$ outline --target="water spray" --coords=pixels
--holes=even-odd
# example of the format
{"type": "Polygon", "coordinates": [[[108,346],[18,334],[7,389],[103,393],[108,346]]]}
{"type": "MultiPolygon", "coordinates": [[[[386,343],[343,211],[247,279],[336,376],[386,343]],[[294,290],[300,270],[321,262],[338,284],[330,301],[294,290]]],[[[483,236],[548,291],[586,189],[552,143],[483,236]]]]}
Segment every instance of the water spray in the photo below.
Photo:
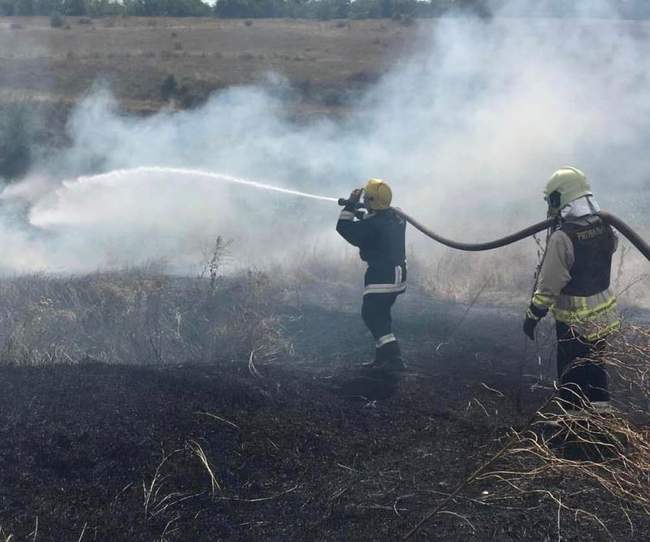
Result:
{"type": "MultiPolygon", "coordinates": [[[[64,180],[55,192],[54,197],[44,198],[30,208],[29,219],[31,225],[42,228],[47,228],[53,226],[75,226],[79,224],[79,218],[73,210],[61,209],[60,204],[78,197],[82,200],[85,193],[94,189],[107,189],[114,190],[129,187],[134,178],[147,179],[155,184],[157,178],[172,178],[185,185],[191,190],[193,181],[202,180],[213,181],[220,184],[230,184],[314,200],[337,202],[335,198],[272,185],[224,174],[197,169],[154,166],[144,166],[135,168],[114,170],[110,172],[64,180]]],[[[77,204],[87,216],[88,221],[92,222],[96,217],[87,213],[83,205],[77,204]]]]}
{"type": "MultiPolygon", "coordinates": [[[[123,170],[117,170],[103,174],[79,178],[74,181],[64,181],[63,186],[68,189],[78,185],[84,188],[95,185],[116,186],[131,174],[158,175],[164,174],[182,177],[198,177],[273,192],[310,199],[337,203],[342,207],[350,203],[347,199],[330,197],[277,186],[227,175],[200,170],[180,168],[152,166],[123,170]]],[[[450,240],[436,233],[402,210],[392,207],[391,209],[424,235],[445,246],[462,251],[486,251],[506,246],[558,225],[558,218],[551,218],[534,224],[514,233],[492,241],[477,243],[469,243],[450,240]]],[[[596,214],[605,222],[615,228],[633,244],[646,258],[650,261],[650,247],[632,228],[619,218],[605,211],[601,211],[596,214]]],[[[53,217],[45,210],[42,214],[36,208],[29,217],[33,225],[42,226],[61,220],[60,216],[53,217]]],[[[362,204],[355,204],[356,208],[362,204]]]]}
{"type": "MultiPolygon", "coordinates": [[[[190,176],[208,178],[223,182],[242,185],[264,190],[277,192],[289,195],[293,195],[306,198],[326,201],[337,202],[336,198],[312,194],[291,189],[288,189],[228,175],[193,169],[152,166],[147,166],[124,170],[115,170],[108,173],[97,175],[90,177],[81,177],[76,181],[83,184],[102,183],[110,185],[111,181],[116,182],[119,177],[125,174],[137,174],[141,173],[150,174],[171,174],[183,176],[190,176]]],[[[65,181],[64,185],[69,186],[71,181],[65,181]]]]}

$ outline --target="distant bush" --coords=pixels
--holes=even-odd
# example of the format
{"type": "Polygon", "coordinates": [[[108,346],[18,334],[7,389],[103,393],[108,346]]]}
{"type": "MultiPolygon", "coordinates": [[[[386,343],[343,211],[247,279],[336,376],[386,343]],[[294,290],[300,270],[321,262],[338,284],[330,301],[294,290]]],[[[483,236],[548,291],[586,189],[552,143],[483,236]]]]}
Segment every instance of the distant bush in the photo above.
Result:
{"type": "Polygon", "coordinates": [[[361,72],[356,72],[347,77],[347,80],[349,83],[364,84],[362,85],[371,84],[378,82],[381,77],[380,73],[369,71],[359,71],[361,72]]]}
{"type": "MultiPolygon", "coordinates": [[[[161,98],[166,101],[173,99],[181,107],[187,109],[197,107],[205,103],[208,98],[216,89],[214,86],[204,81],[200,81],[189,77],[185,77],[177,81],[173,75],[168,75],[161,85],[161,98]]],[[[186,58],[189,53],[185,52],[180,55],[186,58]]],[[[250,58],[255,58],[252,54],[250,58]]]]}
{"type": "Polygon", "coordinates": [[[0,177],[9,180],[17,179],[23,176],[30,167],[32,159],[32,143],[34,128],[34,119],[30,109],[22,105],[12,105],[0,111],[0,177]]]}
{"type": "Polygon", "coordinates": [[[89,25],[93,22],[91,18],[85,17],[83,17],[78,20],[78,24],[83,25],[89,25]]]}
{"type": "Polygon", "coordinates": [[[51,27],[54,28],[61,28],[64,26],[65,20],[63,16],[58,12],[54,12],[50,15],[49,22],[51,27]]]}
{"type": "Polygon", "coordinates": [[[338,107],[344,105],[346,97],[341,92],[332,90],[324,93],[320,97],[320,101],[325,105],[329,107],[338,107]]]}
{"type": "Polygon", "coordinates": [[[160,87],[161,97],[165,102],[177,96],[178,89],[178,85],[174,75],[170,75],[165,78],[160,87]]]}
{"type": "Polygon", "coordinates": [[[177,93],[177,98],[180,104],[184,108],[192,108],[197,107],[204,103],[207,98],[211,93],[211,89],[205,88],[201,85],[197,85],[196,82],[191,82],[192,84],[190,87],[190,82],[187,83],[180,86],[177,93]]]}

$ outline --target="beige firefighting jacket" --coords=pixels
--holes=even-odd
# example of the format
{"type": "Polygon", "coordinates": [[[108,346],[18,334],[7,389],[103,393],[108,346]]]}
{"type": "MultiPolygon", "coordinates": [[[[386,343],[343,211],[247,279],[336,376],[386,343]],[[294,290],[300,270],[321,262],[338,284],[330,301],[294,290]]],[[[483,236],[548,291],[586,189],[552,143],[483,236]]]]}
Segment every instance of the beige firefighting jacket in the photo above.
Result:
{"type": "MultiPolygon", "coordinates": [[[[574,262],[574,251],[572,242],[568,235],[559,229],[550,236],[539,275],[537,287],[531,302],[536,308],[544,310],[550,309],[555,319],[572,327],[576,334],[590,341],[599,340],[620,327],[620,320],[616,305],[616,298],[609,289],[588,297],[564,295],[561,290],[571,281],[570,271],[574,262]]],[[[586,225],[586,220],[578,218],[570,221],[580,225],[586,225]]]]}

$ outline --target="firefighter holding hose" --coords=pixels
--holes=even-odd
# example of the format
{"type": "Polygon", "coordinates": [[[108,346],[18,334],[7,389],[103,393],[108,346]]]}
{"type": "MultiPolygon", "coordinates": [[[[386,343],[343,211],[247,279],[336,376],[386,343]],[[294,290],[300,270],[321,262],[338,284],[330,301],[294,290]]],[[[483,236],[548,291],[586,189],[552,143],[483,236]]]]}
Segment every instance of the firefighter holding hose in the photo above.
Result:
{"type": "Polygon", "coordinates": [[[573,167],[565,167],[555,172],[547,183],[545,195],[550,217],[557,217],[557,228],[549,237],[539,274],[537,286],[527,312],[523,328],[526,335],[534,341],[536,325],[550,310],[555,318],[557,337],[557,366],[561,398],[567,409],[576,411],[588,407],[597,411],[609,410],[608,375],[600,360],[608,337],[620,327],[615,297],[609,290],[612,258],[617,246],[617,238],[611,227],[595,214],[600,210],[583,172],[573,167]]]}
{"type": "Polygon", "coordinates": [[[351,244],[359,248],[361,258],[368,266],[365,274],[362,310],[362,317],[367,327],[374,337],[376,347],[374,360],[363,364],[367,368],[391,371],[399,371],[405,369],[398,342],[392,331],[391,309],[398,296],[405,291],[407,274],[405,252],[405,240],[406,220],[390,207],[392,196],[391,187],[385,182],[378,179],[370,179],[364,189],[353,190],[348,200],[342,200],[344,207],[340,214],[336,228],[338,233],[351,244]],[[363,195],[363,205],[359,204],[363,195]]]}

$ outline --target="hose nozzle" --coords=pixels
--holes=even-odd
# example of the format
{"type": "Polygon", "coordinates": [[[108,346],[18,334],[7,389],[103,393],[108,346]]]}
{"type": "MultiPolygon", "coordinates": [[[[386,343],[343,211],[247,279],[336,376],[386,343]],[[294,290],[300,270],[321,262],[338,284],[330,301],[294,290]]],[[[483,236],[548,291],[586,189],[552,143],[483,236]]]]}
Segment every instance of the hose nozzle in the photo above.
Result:
{"type": "Polygon", "coordinates": [[[349,205],[353,206],[355,210],[362,209],[366,208],[365,207],[364,203],[360,202],[352,203],[349,199],[343,198],[339,198],[338,201],[338,205],[344,207],[349,205]]]}
{"type": "Polygon", "coordinates": [[[364,188],[360,188],[353,191],[352,196],[357,195],[356,201],[352,199],[342,198],[338,198],[338,206],[347,206],[352,205],[356,208],[366,207],[364,204],[360,202],[363,193],[365,189],[364,188]]]}

